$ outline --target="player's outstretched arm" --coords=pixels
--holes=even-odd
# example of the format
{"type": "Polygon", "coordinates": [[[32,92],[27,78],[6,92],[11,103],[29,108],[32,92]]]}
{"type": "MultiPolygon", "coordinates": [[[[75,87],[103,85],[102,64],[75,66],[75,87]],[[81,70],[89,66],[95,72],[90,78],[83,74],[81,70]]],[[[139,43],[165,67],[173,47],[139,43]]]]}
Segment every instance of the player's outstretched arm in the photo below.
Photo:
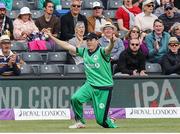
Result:
{"type": "Polygon", "coordinates": [[[44,33],[48,35],[54,42],[55,40],[55,43],[66,50],[70,51],[75,54],[76,52],[76,47],[72,45],[65,41],[60,40],[53,36],[49,30],[47,29],[43,31],[45,32],[44,33]]]}
{"type": "Polygon", "coordinates": [[[105,53],[106,55],[110,54],[114,46],[115,42],[117,39],[117,38],[114,33],[113,35],[108,46],[106,47],[105,48],[105,53]]]}

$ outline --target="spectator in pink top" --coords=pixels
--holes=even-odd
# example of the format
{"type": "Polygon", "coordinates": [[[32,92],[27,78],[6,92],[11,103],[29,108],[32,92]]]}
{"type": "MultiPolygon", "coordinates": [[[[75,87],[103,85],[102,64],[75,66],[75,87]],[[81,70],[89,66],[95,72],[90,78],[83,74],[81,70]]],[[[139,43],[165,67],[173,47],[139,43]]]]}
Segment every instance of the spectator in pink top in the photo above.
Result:
{"type": "Polygon", "coordinates": [[[133,0],[123,0],[123,5],[120,7],[118,9],[115,14],[115,18],[116,18],[118,23],[119,29],[125,31],[129,31],[129,30],[133,25],[134,27],[134,18],[137,14],[141,13],[141,9],[139,7],[135,6],[133,6],[132,1],[133,0]]]}
{"type": "Polygon", "coordinates": [[[13,23],[14,28],[13,31],[14,39],[17,40],[22,41],[26,41],[27,37],[33,32],[39,32],[39,31],[31,17],[31,13],[29,8],[28,7],[24,7],[20,9],[20,12],[18,18],[17,17],[13,23]]]}

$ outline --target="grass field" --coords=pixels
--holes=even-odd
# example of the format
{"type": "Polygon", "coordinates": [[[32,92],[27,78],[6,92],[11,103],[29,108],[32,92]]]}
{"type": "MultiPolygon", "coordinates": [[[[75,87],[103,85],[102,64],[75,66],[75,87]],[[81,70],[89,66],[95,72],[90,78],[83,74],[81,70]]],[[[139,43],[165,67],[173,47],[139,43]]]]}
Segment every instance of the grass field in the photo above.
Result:
{"type": "Polygon", "coordinates": [[[169,133],[167,132],[175,133],[180,132],[180,119],[119,119],[115,122],[118,126],[118,128],[114,129],[103,129],[97,124],[96,124],[95,120],[87,120],[87,124],[86,122],[87,127],[82,129],[69,129],[68,126],[75,122],[72,120],[57,120],[31,121],[0,121],[0,133],[9,132],[15,132],[24,133],[29,132],[34,133],[32,132],[51,133],[57,132],[62,133],[66,132],[69,133],[81,133],[85,132],[87,133],[91,132],[96,133],[94,132],[101,133],[113,133],[117,132],[118,133],[122,132],[124,133],[129,132],[133,133],[134,132],[138,133],[139,132],[149,133],[158,132],[165,133],[163,132],[169,133]]]}

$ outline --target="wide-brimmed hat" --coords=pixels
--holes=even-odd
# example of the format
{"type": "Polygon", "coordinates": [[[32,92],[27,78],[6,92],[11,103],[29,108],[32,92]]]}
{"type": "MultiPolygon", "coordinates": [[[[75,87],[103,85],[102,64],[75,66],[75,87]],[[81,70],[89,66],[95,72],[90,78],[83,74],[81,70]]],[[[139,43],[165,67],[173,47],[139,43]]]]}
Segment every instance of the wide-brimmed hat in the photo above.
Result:
{"type": "Polygon", "coordinates": [[[154,0],[145,0],[143,3],[143,7],[148,4],[150,3],[154,3],[154,0]]]}
{"type": "Polygon", "coordinates": [[[170,37],[169,42],[169,44],[176,43],[174,44],[178,43],[179,44],[180,43],[176,37],[170,37]]]}
{"type": "Polygon", "coordinates": [[[98,36],[93,32],[89,33],[83,38],[83,40],[94,39],[98,40],[98,36]]]}
{"type": "Polygon", "coordinates": [[[11,41],[9,36],[7,35],[2,35],[0,38],[0,43],[10,43],[11,41]]]}
{"type": "Polygon", "coordinates": [[[117,30],[116,26],[114,26],[111,22],[107,21],[100,29],[102,31],[105,29],[103,28],[110,27],[115,31],[117,30]]]}
{"type": "Polygon", "coordinates": [[[1,2],[0,3],[0,9],[6,9],[5,4],[1,2]]]}
{"type": "Polygon", "coordinates": [[[19,16],[20,15],[27,14],[31,14],[29,15],[33,14],[31,13],[29,8],[27,7],[22,7],[20,10],[19,16]]]}
{"type": "Polygon", "coordinates": [[[93,8],[98,7],[104,8],[104,7],[101,2],[96,1],[94,2],[93,2],[92,6],[93,8]]]}

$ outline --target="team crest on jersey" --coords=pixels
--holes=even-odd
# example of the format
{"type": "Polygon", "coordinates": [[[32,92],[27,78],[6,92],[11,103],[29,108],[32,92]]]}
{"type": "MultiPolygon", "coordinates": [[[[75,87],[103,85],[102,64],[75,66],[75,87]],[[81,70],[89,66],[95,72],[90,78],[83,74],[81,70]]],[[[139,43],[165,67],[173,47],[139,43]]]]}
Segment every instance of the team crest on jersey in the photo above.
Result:
{"type": "Polygon", "coordinates": [[[100,64],[99,63],[95,63],[95,67],[98,68],[100,67],[100,64]]]}
{"type": "Polygon", "coordinates": [[[104,103],[100,103],[99,106],[100,109],[103,109],[105,107],[104,103]]]}
{"type": "Polygon", "coordinates": [[[93,59],[94,57],[94,61],[97,61],[98,60],[98,56],[96,55],[94,55],[93,59]]]}

